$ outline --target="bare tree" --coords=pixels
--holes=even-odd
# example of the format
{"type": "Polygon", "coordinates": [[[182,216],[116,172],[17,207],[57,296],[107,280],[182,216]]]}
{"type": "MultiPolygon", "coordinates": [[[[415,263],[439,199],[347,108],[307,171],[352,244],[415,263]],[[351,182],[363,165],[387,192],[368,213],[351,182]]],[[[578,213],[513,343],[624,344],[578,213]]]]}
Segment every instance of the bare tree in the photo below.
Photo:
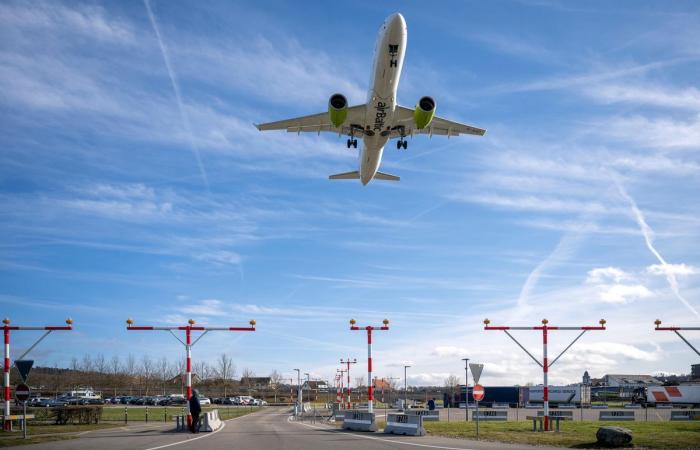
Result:
{"type": "Polygon", "coordinates": [[[234,377],[235,369],[235,365],[233,362],[231,357],[225,353],[222,353],[217,361],[218,363],[218,370],[217,372],[218,376],[222,381],[224,388],[224,397],[228,396],[227,395],[227,389],[229,380],[234,377]]]}
{"type": "Polygon", "coordinates": [[[277,401],[277,396],[280,385],[282,383],[283,379],[282,375],[276,370],[273,370],[270,375],[271,382],[274,392],[274,398],[275,404],[277,401]]]}
{"type": "Polygon", "coordinates": [[[166,357],[164,356],[160,358],[157,364],[157,370],[162,390],[162,395],[165,395],[166,389],[166,384],[170,376],[170,365],[166,357]]]}
{"type": "Polygon", "coordinates": [[[130,390],[130,395],[133,395],[133,378],[136,374],[136,359],[134,355],[130,353],[127,357],[124,367],[128,379],[128,383],[130,390]]]}
{"type": "Polygon", "coordinates": [[[449,394],[450,401],[454,400],[454,395],[459,388],[460,381],[458,377],[452,374],[450,374],[444,381],[445,387],[449,394]]]}
{"type": "Polygon", "coordinates": [[[142,384],[145,389],[145,395],[147,396],[149,392],[150,384],[151,380],[153,376],[154,369],[154,365],[149,355],[145,354],[142,358],[140,370],[141,374],[142,384]]]}
{"type": "Polygon", "coordinates": [[[117,394],[117,388],[120,381],[121,381],[119,376],[121,371],[121,365],[120,360],[118,355],[113,355],[110,361],[110,370],[114,392],[114,396],[118,395],[117,394]]]}

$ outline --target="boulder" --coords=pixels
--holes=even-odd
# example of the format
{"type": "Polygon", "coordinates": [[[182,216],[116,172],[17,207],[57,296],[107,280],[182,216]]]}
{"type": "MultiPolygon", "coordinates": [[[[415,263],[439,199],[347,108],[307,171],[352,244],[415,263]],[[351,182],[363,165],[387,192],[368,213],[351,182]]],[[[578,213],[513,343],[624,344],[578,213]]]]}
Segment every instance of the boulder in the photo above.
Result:
{"type": "Polygon", "coordinates": [[[620,447],[629,445],[632,440],[632,431],[626,428],[614,426],[605,426],[599,428],[596,434],[598,444],[607,447],[620,447]]]}

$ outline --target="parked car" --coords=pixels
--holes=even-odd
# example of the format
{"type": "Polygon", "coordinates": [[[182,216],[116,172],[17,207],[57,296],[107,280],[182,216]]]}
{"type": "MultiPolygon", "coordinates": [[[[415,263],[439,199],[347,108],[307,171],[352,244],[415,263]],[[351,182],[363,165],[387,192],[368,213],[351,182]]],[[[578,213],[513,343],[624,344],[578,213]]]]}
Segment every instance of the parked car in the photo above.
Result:
{"type": "Polygon", "coordinates": [[[184,396],[185,395],[179,394],[171,394],[167,399],[168,405],[183,405],[187,403],[187,401],[184,396]]]}
{"type": "Polygon", "coordinates": [[[212,403],[210,399],[206,397],[201,397],[199,398],[200,402],[200,405],[211,405],[211,403],[212,403]]]}
{"type": "Polygon", "coordinates": [[[55,398],[57,399],[52,399],[47,401],[46,404],[47,407],[63,407],[68,405],[69,403],[63,399],[59,398],[55,398]]]}
{"type": "Polygon", "coordinates": [[[82,398],[80,399],[79,399],[77,404],[84,405],[101,405],[105,403],[101,398],[82,398]]]}

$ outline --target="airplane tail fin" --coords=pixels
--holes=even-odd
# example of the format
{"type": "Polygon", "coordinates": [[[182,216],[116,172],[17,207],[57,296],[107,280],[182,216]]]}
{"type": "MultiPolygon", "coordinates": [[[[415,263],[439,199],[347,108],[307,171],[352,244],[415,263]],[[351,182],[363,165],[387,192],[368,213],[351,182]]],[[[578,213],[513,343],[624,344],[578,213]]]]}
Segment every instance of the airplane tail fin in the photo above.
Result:
{"type": "Polygon", "coordinates": [[[393,175],[381,172],[377,172],[374,177],[376,179],[390,181],[400,181],[400,177],[398,176],[393,175]]]}
{"type": "Polygon", "coordinates": [[[359,171],[351,171],[353,172],[339,173],[341,174],[330,175],[329,178],[330,180],[347,179],[360,179],[360,176],[359,171]]]}

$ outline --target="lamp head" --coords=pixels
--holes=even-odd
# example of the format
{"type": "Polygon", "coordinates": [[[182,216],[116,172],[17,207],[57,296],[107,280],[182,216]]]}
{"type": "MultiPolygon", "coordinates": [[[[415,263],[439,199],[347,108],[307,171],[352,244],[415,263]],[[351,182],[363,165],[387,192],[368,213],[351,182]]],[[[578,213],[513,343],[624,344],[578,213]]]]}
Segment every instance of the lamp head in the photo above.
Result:
{"type": "Polygon", "coordinates": [[[134,321],[130,318],[129,317],[126,321],[127,325],[129,326],[133,325],[134,321]]]}
{"type": "Polygon", "coordinates": [[[600,325],[604,327],[606,323],[606,320],[604,319],[600,319],[599,322],[600,325]]]}
{"type": "Polygon", "coordinates": [[[71,319],[70,317],[66,319],[65,322],[68,326],[72,326],[73,322],[72,317],[71,319]]]}
{"type": "Polygon", "coordinates": [[[249,323],[251,326],[251,327],[255,327],[256,326],[256,322],[253,318],[253,320],[250,320],[249,323]]]}
{"type": "Polygon", "coordinates": [[[193,319],[189,319],[188,322],[189,325],[191,326],[195,324],[195,321],[193,319]]]}
{"type": "Polygon", "coordinates": [[[543,319],[542,322],[543,325],[547,325],[549,321],[547,319],[543,319]]]}
{"type": "Polygon", "coordinates": [[[351,319],[349,323],[350,323],[351,326],[355,326],[356,325],[356,321],[355,319],[351,319]]]}
{"type": "Polygon", "coordinates": [[[483,323],[487,326],[492,322],[487,318],[485,319],[484,319],[483,323]]]}
{"type": "Polygon", "coordinates": [[[382,323],[385,325],[383,326],[388,326],[389,324],[389,320],[385,318],[382,323]]]}
{"type": "Polygon", "coordinates": [[[657,318],[654,322],[654,324],[658,327],[660,326],[662,322],[658,319],[657,318]]]}

